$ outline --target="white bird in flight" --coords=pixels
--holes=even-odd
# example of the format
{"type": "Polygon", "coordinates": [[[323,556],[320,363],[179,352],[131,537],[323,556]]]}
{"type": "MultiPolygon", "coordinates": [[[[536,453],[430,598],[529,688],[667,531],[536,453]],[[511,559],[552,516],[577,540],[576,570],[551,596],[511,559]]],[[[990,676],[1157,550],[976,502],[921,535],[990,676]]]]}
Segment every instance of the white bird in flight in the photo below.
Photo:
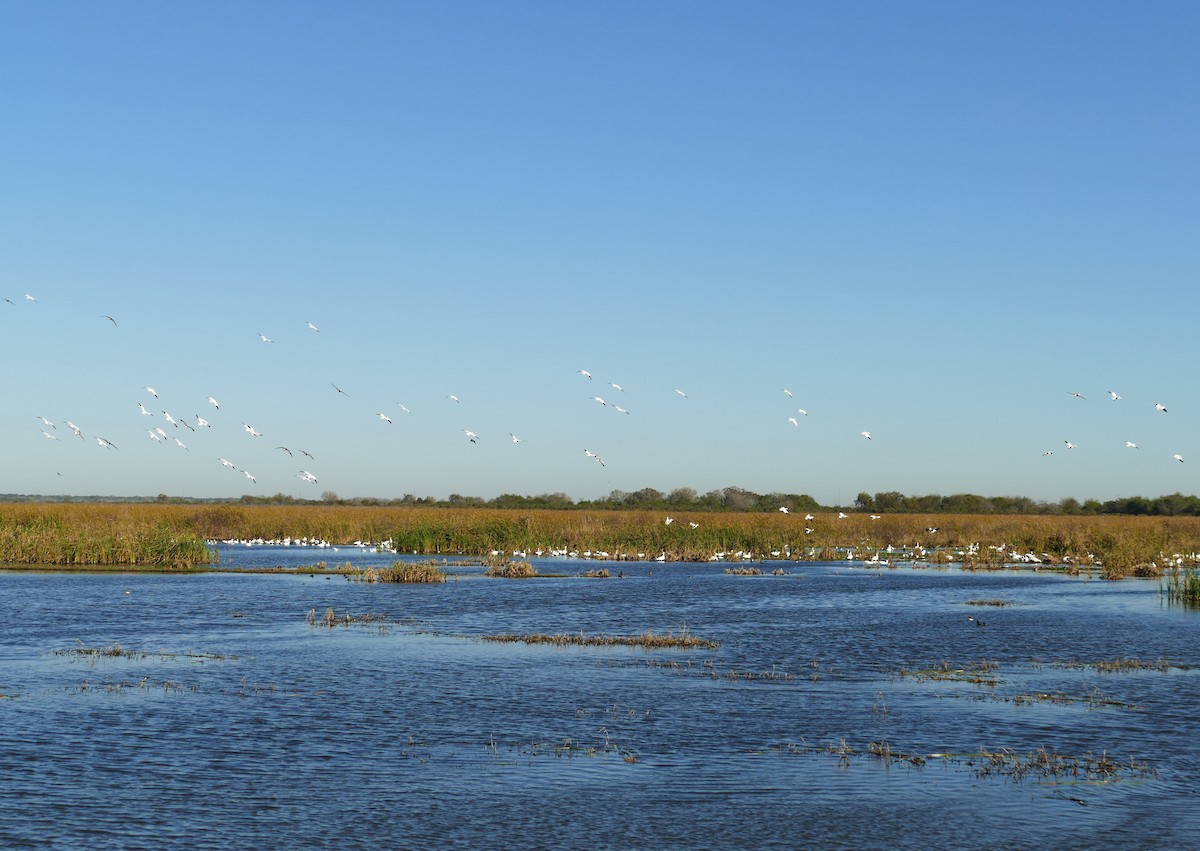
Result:
{"type": "Polygon", "coordinates": [[[264,343],[271,343],[275,342],[272,339],[261,333],[259,333],[260,341],[264,343]]]}
{"type": "Polygon", "coordinates": [[[474,443],[478,443],[478,438],[477,434],[472,431],[468,429],[463,429],[464,433],[470,442],[474,443]]]}
{"type": "Polygon", "coordinates": [[[1125,446],[1128,448],[1132,448],[1136,449],[1140,447],[1134,442],[1130,441],[1125,441],[1125,446]]]}
{"type": "Polygon", "coordinates": [[[39,415],[35,415],[45,426],[56,429],[56,425],[44,417],[39,415]]]}
{"type": "Polygon", "coordinates": [[[153,387],[147,386],[144,389],[157,399],[158,397],[158,393],[153,387]]]}
{"type": "Polygon", "coordinates": [[[251,482],[256,483],[256,478],[248,471],[243,469],[241,472],[248,478],[251,482]]]}
{"type": "Polygon", "coordinates": [[[1044,457],[1050,456],[1054,455],[1052,450],[1047,450],[1042,453],[1043,458],[1044,457]]]}
{"type": "Polygon", "coordinates": [[[793,393],[788,388],[784,388],[782,392],[791,399],[793,397],[793,393]]]}
{"type": "Polygon", "coordinates": [[[1072,449],[1076,448],[1076,444],[1073,443],[1068,440],[1064,440],[1067,449],[1072,449]]]}
{"type": "Polygon", "coordinates": [[[630,413],[625,409],[618,405],[614,403],[612,405],[613,409],[619,413],[626,414],[630,413]]]}
{"type": "Polygon", "coordinates": [[[195,415],[195,420],[198,427],[211,427],[210,422],[198,414],[195,415]]]}
{"type": "Polygon", "coordinates": [[[317,483],[317,478],[310,472],[306,470],[301,470],[297,477],[300,478],[304,481],[313,484],[317,483]]]}
{"type": "Polygon", "coordinates": [[[868,440],[872,440],[872,437],[869,431],[863,431],[859,434],[868,440]]]}
{"type": "Polygon", "coordinates": [[[178,437],[174,437],[174,442],[180,447],[188,451],[188,448],[178,437]]]}
{"type": "Polygon", "coordinates": [[[806,410],[802,408],[798,408],[797,411],[800,414],[804,416],[808,416],[809,415],[807,411],[806,410]]]}
{"type": "Polygon", "coordinates": [[[1086,399],[1086,397],[1081,394],[1080,393],[1071,391],[1070,394],[1072,397],[1082,399],[1086,399]]]}
{"type": "Polygon", "coordinates": [[[513,444],[519,444],[523,440],[513,433],[510,433],[510,437],[513,444]]]}
{"type": "Polygon", "coordinates": [[[220,406],[219,402],[212,396],[209,396],[207,400],[214,408],[219,410],[220,406]]]}
{"type": "Polygon", "coordinates": [[[580,369],[576,371],[584,377],[590,379],[593,377],[591,373],[584,369],[580,369]]]}
{"type": "Polygon", "coordinates": [[[263,435],[257,431],[254,427],[248,424],[244,424],[244,428],[247,433],[252,437],[260,437],[263,435]]]}
{"type": "Polygon", "coordinates": [[[620,392],[624,392],[624,388],[618,384],[613,382],[609,382],[609,386],[620,392]]]}
{"type": "Polygon", "coordinates": [[[1167,412],[1167,408],[1163,404],[1155,402],[1155,410],[1163,412],[1167,412]]]}
{"type": "Polygon", "coordinates": [[[70,421],[65,421],[65,423],[72,431],[75,436],[82,439],[83,437],[82,433],[79,427],[70,421]]]}
{"type": "Polygon", "coordinates": [[[598,396],[594,396],[589,398],[598,403],[602,406],[606,406],[607,404],[603,398],[598,396]]]}
{"type": "Polygon", "coordinates": [[[41,431],[45,438],[53,440],[59,440],[60,438],[56,435],[52,434],[48,432],[43,428],[41,431]]]}
{"type": "Polygon", "coordinates": [[[178,424],[174,418],[168,412],[164,410],[163,413],[164,417],[169,423],[178,428],[178,424]]]}
{"type": "Polygon", "coordinates": [[[788,507],[784,506],[782,506],[778,509],[780,513],[786,514],[790,513],[788,507]]]}
{"type": "Polygon", "coordinates": [[[104,448],[109,449],[117,449],[117,447],[110,441],[102,437],[96,437],[96,441],[98,445],[104,448]]]}
{"type": "Polygon", "coordinates": [[[599,455],[592,452],[590,450],[584,449],[585,456],[592,458],[598,462],[601,466],[605,466],[603,459],[599,455]]]}
{"type": "Polygon", "coordinates": [[[393,423],[392,419],[387,416],[383,413],[380,413],[377,415],[380,420],[389,424],[393,423]]]}
{"type": "Polygon", "coordinates": [[[788,417],[788,422],[790,422],[794,427],[798,427],[798,421],[796,417],[788,417]]]}
{"type": "Polygon", "coordinates": [[[1181,454],[1173,454],[1173,459],[1183,464],[1184,460],[1181,454]]]}
{"type": "Polygon", "coordinates": [[[687,394],[682,390],[677,388],[674,391],[675,393],[684,398],[688,398],[687,394]]]}
{"type": "Polygon", "coordinates": [[[456,403],[460,403],[459,399],[456,395],[452,394],[451,394],[446,397],[447,398],[456,403]]]}
{"type": "Polygon", "coordinates": [[[222,457],[218,459],[222,465],[222,466],[230,468],[234,468],[236,466],[232,462],[222,457]]]}
{"type": "Polygon", "coordinates": [[[315,332],[319,332],[319,328],[311,322],[307,322],[306,324],[309,329],[315,332]]]}
{"type": "Polygon", "coordinates": [[[403,403],[397,402],[396,403],[404,413],[411,415],[411,412],[403,403]]]}
{"type": "Polygon", "coordinates": [[[1114,391],[1109,390],[1108,393],[1112,401],[1116,401],[1122,399],[1121,395],[1114,391]]]}
{"type": "Polygon", "coordinates": [[[31,302],[36,302],[37,300],[35,297],[28,293],[25,293],[24,296],[25,299],[31,302]]]}
{"type": "Polygon", "coordinates": [[[152,412],[146,409],[143,404],[139,402],[139,406],[140,412],[142,416],[153,416],[152,412]]]}

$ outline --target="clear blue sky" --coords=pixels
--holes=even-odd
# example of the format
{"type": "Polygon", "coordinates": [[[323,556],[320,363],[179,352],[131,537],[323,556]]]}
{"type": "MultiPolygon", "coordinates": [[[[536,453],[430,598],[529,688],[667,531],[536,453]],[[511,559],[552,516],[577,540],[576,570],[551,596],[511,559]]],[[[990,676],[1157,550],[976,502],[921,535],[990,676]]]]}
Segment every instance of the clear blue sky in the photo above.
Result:
{"type": "Polygon", "coordinates": [[[1200,491],[1200,403],[1196,333],[1200,276],[1199,6],[1195,3],[401,2],[4,2],[0,4],[0,291],[6,386],[0,416],[0,492],[235,497],[245,493],[376,497],[566,493],[577,500],[646,487],[806,492],[824,503],[850,503],[859,491],[1095,498],[1200,491]],[[166,423],[164,412],[211,422],[194,432],[166,423]]]}

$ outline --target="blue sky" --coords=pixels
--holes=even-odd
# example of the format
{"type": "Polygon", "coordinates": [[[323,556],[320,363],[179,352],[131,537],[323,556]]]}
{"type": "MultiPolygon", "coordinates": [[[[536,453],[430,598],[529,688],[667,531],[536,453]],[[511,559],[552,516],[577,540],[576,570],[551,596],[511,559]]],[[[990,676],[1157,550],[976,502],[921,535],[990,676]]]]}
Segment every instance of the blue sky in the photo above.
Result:
{"type": "Polygon", "coordinates": [[[276,494],[392,497],[564,492],[577,500],[646,487],[806,492],[826,504],[851,502],[859,491],[1095,498],[1196,491],[1200,444],[1196,325],[1200,263],[1199,65],[1193,56],[1200,9],[1192,3],[357,3],[1,3],[0,8],[0,289],[7,386],[0,414],[0,492],[228,497],[276,494]]]}

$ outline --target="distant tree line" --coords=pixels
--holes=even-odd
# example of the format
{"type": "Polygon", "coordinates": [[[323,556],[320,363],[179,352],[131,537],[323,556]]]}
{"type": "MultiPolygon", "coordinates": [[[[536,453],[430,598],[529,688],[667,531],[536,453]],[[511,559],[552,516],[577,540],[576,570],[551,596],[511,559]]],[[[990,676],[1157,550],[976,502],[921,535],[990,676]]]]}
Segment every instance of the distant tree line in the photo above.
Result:
{"type": "Polygon", "coordinates": [[[686,486],[666,492],[649,487],[634,491],[613,490],[603,498],[577,501],[560,492],[529,496],[507,493],[490,499],[453,493],[443,500],[432,496],[416,497],[413,493],[390,499],[366,497],[342,498],[332,491],[324,491],[318,499],[303,499],[280,493],[265,497],[245,495],[237,499],[196,499],[160,494],[155,497],[121,497],[105,496],[75,497],[2,494],[0,502],[137,502],[206,503],[237,502],[242,504],[303,505],[318,503],[363,506],[389,506],[482,507],[512,509],[585,509],[602,510],[639,509],[750,512],[777,511],[785,507],[790,512],[850,510],[875,513],[1060,515],[1089,515],[1108,514],[1162,516],[1200,516],[1200,497],[1178,493],[1153,498],[1125,497],[1102,502],[1092,499],[1081,502],[1073,497],[1054,502],[1037,501],[1026,497],[988,497],[972,494],[906,496],[899,492],[859,493],[852,506],[822,506],[811,495],[775,492],[760,494],[736,486],[700,493],[686,486]]]}

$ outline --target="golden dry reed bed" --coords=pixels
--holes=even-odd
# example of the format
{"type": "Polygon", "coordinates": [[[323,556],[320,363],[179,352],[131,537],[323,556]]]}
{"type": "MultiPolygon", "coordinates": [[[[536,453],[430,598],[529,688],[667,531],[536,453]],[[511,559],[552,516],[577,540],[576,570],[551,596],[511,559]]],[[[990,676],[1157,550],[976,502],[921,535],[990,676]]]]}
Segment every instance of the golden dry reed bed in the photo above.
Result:
{"type": "Polygon", "coordinates": [[[927,561],[956,561],[983,566],[1008,562],[1013,553],[1047,554],[1049,563],[1103,561],[1107,575],[1154,575],[1179,553],[1193,567],[1192,554],[1200,552],[1200,517],[949,515],[893,514],[873,520],[866,514],[817,513],[811,522],[796,514],[768,513],[678,512],[667,525],[667,513],[656,510],[583,510],[344,506],[336,505],[266,506],[123,503],[0,504],[0,565],[141,566],[177,570],[207,565],[212,557],[205,540],[310,538],[336,544],[354,541],[389,542],[400,553],[481,556],[555,550],[603,557],[706,561],[718,554],[746,553],[757,559],[777,553],[793,559],[838,559],[853,549],[856,558],[887,547],[925,547],[927,561]]]}

